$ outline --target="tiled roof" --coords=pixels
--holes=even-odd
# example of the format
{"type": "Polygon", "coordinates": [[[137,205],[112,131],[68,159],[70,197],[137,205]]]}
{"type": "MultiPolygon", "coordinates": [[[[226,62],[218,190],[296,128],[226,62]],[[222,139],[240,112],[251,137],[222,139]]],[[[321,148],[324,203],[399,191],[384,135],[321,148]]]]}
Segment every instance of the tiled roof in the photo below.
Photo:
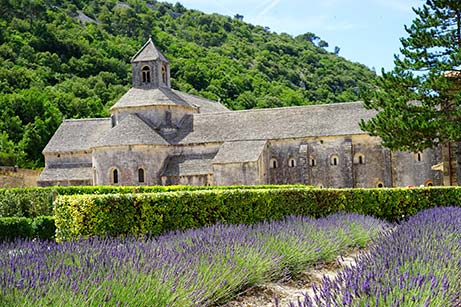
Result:
{"type": "Polygon", "coordinates": [[[109,118],[104,118],[100,119],[88,119],[64,120],[42,152],[44,153],[59,152],[66,152],[83,151],[88,150],[97,142],[99,138],[111,128],[111,122],[109,118]]]}
{"type": "Polygon", "coordinates": [[[262,153],[265,147],[266,141],[237,141],[233,142],[226,142],[222,144],[217,154],[213,160],[213,163],[220,164],[230,163],[234,163],[253,162],[258,160],[262,153]]]}
{"type": "Polygon", "coordinates": [[[202,155],[191,155],[169,156],[166,166],[162,176],[173,177],[184,176],[203,175],[212,174],[212,161],[215,154],[206,154],[202,155]]]}
{"type": "Polygon", "coordinates": [[[191,105],[199,107],[200,113],[205,113],[220,112],[231,111],[224,106],[224,105],[219,102],[210,100],[190,94],[186,93],[176,90],[173,89],[172,91],[186,101],[191,105]]]}
{"type": "Polygon", "coordinates": [[[162,54],[154,44],[151,38],[149,38],[149,39],[144,45],[136,54],[131,60],[132,63],[136,62],[153,61],[160,59],[161,61],[165,62],[169,62],[167,58],[162,54]]]}
{"type": "Polygon", "coordinates": [[[321,105],[252,110],[214,113],[194,114],[192,132],[180,140],[179,144],[190,144],[212,142],[228,142],[233,141],[256,140],[285,139],[318,136],[331,136],[344,135],[367,134],[358,127],[361,119],[371,119],[377,111],[364,109],[362,102],[351,102],[349,103],[341,103],[321,105]]]}
{"type": "Polygon", "coordinates": [[[130,114],[117,125],[100,138],[100,140],[96,143],[94,147],[112,146],[135,145],[168,145],[168,142],[163,138],[139,117],[133,114],[130,114]]]}
{"type": "Polygon", "coordinates": [[[43,182],[50,181],[73,181],[92,180],[92,167],[70,167],[66,168],[64,167],[62,168],[46,168],[42,171],[38,180],[43,182]]]}
{"type": "Polygon", "coordinates": [[[187,107],[193,107],[192,105],[182,98],[174,91],[168,88],[159,88],[149,89],[135,88],[131,88],[128,92],[123,95],[111,109],[112,110],[120,108],[141,107],[151,106],[166,105],[179,105],[187,107]]]}

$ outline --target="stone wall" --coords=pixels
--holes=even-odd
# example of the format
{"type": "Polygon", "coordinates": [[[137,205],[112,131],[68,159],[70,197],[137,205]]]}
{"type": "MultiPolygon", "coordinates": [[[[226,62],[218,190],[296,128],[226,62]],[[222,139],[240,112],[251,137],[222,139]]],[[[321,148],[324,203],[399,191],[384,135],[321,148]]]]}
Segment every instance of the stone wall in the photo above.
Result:
{"type": "Polygon", "coordinates": [[[0,167],[0,188],[26,187],[32,187],[37,186],[37,180],[41,172],[38,170],[21,169],[17,167],[0,167]]]}
{"type": "Polygon", "coordinates": [[[233,163],[217,164],[213,164],[213,170],[214,184],[219,186],[236,185],[256,185],[263,184],[261,177],[260,179],[259,161],[255,162],[233,163]]]}
{"type": "Polygon", "coordinates": [[[119,180],[118,185],[157,185],[161,184],[160,177],[163,171],[165,161],[168,156],[172,154],[173,148],[162,146],[144,146],[139,145],[135,146],[129,146],[111,147],[105,148],[103,147],[95,149],[93,153],[93,167],[95,171],[95,185],[109,185],[113,184],[113,170],[117,168],[119,180]],[[139,183],[138,178],[138,171],[141,167],[144,171],[145,179],[145,183],[139,183]]]}
{"type": "Polygon", "coordinates": [[[431,167],[441,161],[441,155],[440,150],[427,150],[419,154],[407,152],[393,152],[381,146],[379,139],[364,135],[355,136],[314,138],[299,140],[274,140],[270,142],[267,154],[267,165],[266,169],[269,175],[269,184],[294,184],[299,183],[322,187],[353,187],[362,188],[402,186],[441,185],[440,172],[431,170],[431,167]]]}

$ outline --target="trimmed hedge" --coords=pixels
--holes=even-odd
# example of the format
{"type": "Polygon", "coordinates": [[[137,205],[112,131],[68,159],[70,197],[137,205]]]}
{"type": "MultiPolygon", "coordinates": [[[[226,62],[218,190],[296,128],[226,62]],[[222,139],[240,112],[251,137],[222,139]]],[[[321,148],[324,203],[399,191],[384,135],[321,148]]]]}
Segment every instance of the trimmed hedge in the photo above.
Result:
{"type": "Polygon", "coordinates": [[[0,242],[5,241],[10,241],[19,238],[35,238],[46,239],[50,240],[54,239],[56,228],[53,217],[46,216],[42,216],[35,219],[20,217],[12,217],[0,218],[0,242]]]}
{"type": "Polygon", "coordinates": [[[48,216],[52,215],[54,199],[59,195],[103,194],[110,194],[115,193],[119,194],[134,193],[184,191],[209,190],[218,190],[239,189],[243,188],[248,189],[264,189],[285,188],[289,187],[298,188],[304,187],[302,185],[282,186],[267,185],[265,186],[222,186],[218,187],[214,186],[121,186],[82,186],[60,187],[32,188],[22,188],[0,189],[0,217],[25,217],[34,218],[40,216],[48,216]]]}
{"type": "Polygon", "coordinates": [[[288,215],[307,215],[316,217],[325,216],[337,211],[355,212],[391,221],[395,221],[429,207],[436,206],[457,205],[461,203],[461,188],[448,187],[450,188],[384,189],[315,189],[297,188],[226,190],[211,190],[207,191],[128,194],[60,196],[55,203],[56,239],[62,240],[99,235],[104,236],[160,234],[167,231],[200,227],[217,223],[250,224],[266,220],[280,219],[288,215]]]}

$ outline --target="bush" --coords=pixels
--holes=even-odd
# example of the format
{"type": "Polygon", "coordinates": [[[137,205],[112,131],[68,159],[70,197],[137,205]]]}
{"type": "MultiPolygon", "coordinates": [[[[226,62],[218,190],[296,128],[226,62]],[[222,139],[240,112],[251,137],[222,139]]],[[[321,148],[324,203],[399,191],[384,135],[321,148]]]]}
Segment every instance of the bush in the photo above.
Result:
{"type": "Polygon", "coordinates": [[[22,217],[14,217],[0,218],[0,242],[5,241],[9,241],[20,238],[26,238],[30,239],[35,238],[46,239],[50,240],[54,239],[56,228],[53,217],[46,216],[42,216],[35,219],[28,218],[22,217]]]}
{"type": "Polygon", "coordinates": [[[316,217],[325,216],[338,211],[354,212],[373,216],[390,221],[397,221],[406,216],[412,215],[423,209],[435,206],[458,205],[461,201],[461,188],[399,189],[322,189],[286,188],[275,189],[249,189],[241,190],[221,189],[198,191],[184,191],[159,193],[61,196],[55,203],[56,233],[58,241],[97,235],[104,236],[160,234],[167,231],[200,227],[217,223],[250,224],[266,220],[276,220],[288,215],[306,215],[316,217]]]}
{"type": "Polygon", "coordinates": [[[184,191],[209,190],[246,189],[263,189],[286,188],[288,187],[299,188],[303,185],[281,186],[265,185],[267,186],[226,186],[222,187],[210,186],[126,186],[122,187],[118,186],[82,186],[60,187],[32,188],[22,188],[0,189],[0,217],[25,217],[34,218],[40,216],[48,216],[52,215],[54,199],[59,195],[101,194],[108,194],[115,193],[119,194],[134,193],[184,191]]]}
{"type": "Polygon", "coordinates": [[[17,238],[33,238],[31,224],[32,220],[28,218],[21,217],[19,218],[12,217],[10,218],[0,218],[0,241],[10,241],[17,238]]]}
{"type": "Polygon", "coordinates": [[[31,225],[32,229],[33,237],[35,238],[52,240],[55,237],[56,229],[54,218],[49,216],[41,216],[34,219],[31,225]]]}

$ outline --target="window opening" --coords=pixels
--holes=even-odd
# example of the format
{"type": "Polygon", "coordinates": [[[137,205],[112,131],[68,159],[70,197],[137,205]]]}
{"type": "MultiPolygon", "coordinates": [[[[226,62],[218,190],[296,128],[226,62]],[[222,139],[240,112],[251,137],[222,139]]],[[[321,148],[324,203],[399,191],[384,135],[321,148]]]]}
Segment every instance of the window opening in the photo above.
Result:
{"type": "Polygon", "coordinates": [[[292,158],[290,159],[289,160],[289,164],[288,162],[289,166],[290,167],[296,167],[296,160],[292,158]]]}
{"type": "Polygon", "coordinates": [[[315,158],[310,158],[310,166],[312,167],[316,166],[316,162],[315,158]]]}
{"type": "Polygon", "coordinates": [[[142,69],[142,82],[145,83],[149,83],[151,82],[151,78],[150,69],[148,66],[144,66],[142,69]]]}
{"type": "Polygon", "coordinates": [[[330,160],[330,164],[334,166],[337,166],[339,162],[339,157],[336,155],[332,155],[334,156],[331,156],[330,160]]]}
{"type": "Polygon", "coordinates": [[[277,169],[278,163],[277,165],[277,161],[274,157],[273,159],[271,159],[270,163],[270,167],[275,169],[276,167],[277,169]]]}
{"type": "Polygon", "coordinates": [[[167,84],[167,73],[165,65],[163,65],[162,68],[162,80],[164,84],[167,84]]]}
{"type": "Polygon", "coordinates": [[[432,180],[427,180],[424,184],[424,186],[429,187],[433,186],[433,184],[432,180]]]}
{"type": "Polygon", "coordinates": [[[116,169],[114,169],[112,173],[113,177],[112,180],[113,178],[113,183],[116,184],[119,182],[119,177],[118,170],[116,169]]]}
{"type": "Polygon", "coordinates": [[[376,185],[377,188],[383,188],[384,186],[385,185],[381,182],[378,182],[376,185]]]}
{"type": "Polygon", "coordinates": [[[138,170],[138,182],[140,183],[144,183],[145,181],[145,174],[144,169],[140,168],[138,170]]]}

